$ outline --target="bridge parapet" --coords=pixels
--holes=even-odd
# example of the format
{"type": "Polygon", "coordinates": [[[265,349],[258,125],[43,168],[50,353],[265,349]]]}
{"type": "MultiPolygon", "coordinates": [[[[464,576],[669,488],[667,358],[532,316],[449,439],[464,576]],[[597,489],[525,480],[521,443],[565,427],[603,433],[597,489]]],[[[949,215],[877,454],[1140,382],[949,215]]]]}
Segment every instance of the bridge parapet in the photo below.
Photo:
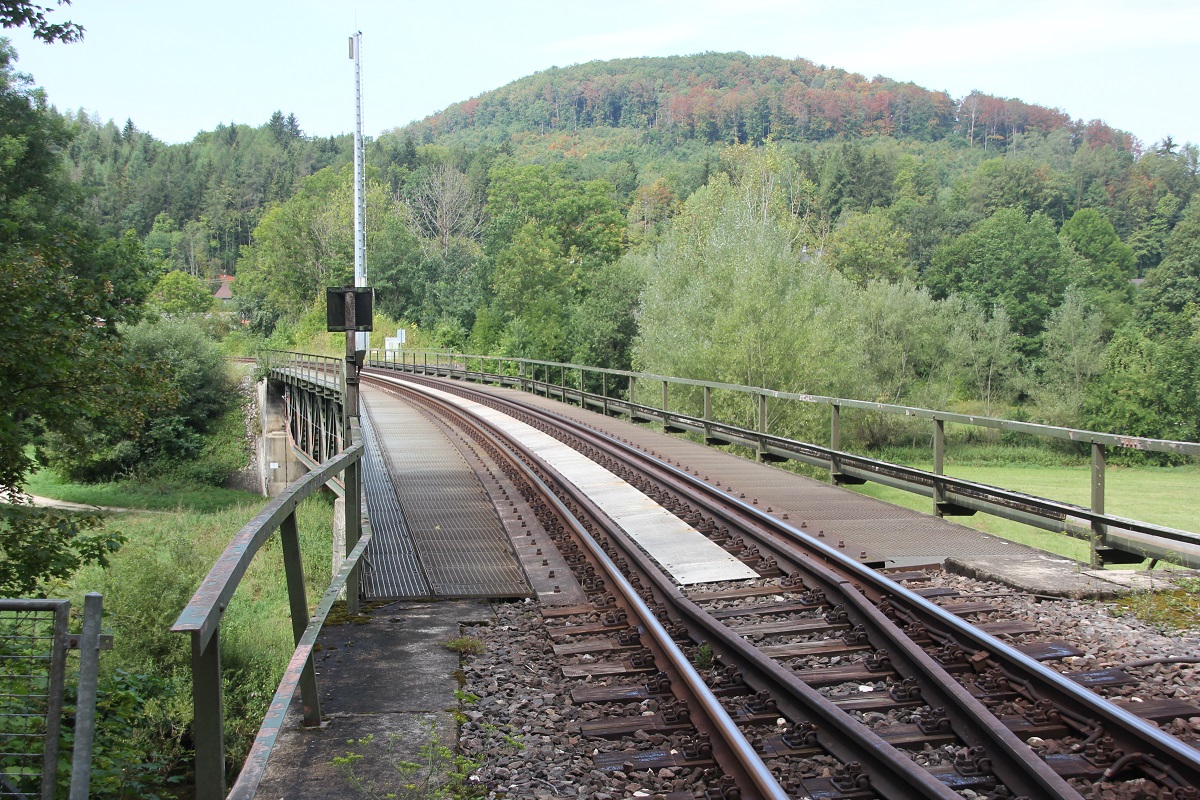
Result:
{"type": "Polygon", "coordinates": [[[371,537],[371,527],[361,502],[361,461],[364,448],[357,416],[349,418],[347,448],[317,465],[314,470],[289,485],[234,537],[172,627],[173,632],[191,634],[196,795],[199,800],[226,798],[222,684],[219,630],[223,615],[256,552],[279,531],[296,647],[247,759],[229,797],[247,800],[253,797],[295,691],[300,688],[306,726],[319,726],[321,717],[312,652],[327,613],[344,589],[348,613],[359,613],[359,562],[371,537]],[[300,502],[341,472],[346,495],[344,556],[335,567],[335,575],[314,613],[309,614],[295,512],[300,502]]]}

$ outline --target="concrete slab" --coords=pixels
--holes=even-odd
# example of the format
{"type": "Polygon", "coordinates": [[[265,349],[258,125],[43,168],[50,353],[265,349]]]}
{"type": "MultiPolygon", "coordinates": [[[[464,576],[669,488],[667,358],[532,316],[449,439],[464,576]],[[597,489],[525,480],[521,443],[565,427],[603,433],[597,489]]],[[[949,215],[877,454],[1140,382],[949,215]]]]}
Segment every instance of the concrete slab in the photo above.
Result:
{"type": "MultiPolygon", "coordinates": [[[[1135,591],[1150,590],[1156,581],[1144,572],[1128,570],[1092,570],[1073,560],[1030,548],[1027,554],[1020,556],[993,556],[969,559],[949,558],[943,564],[948,571],[976,579],[993,581],[1035,594],[1060,597],[1108,599],[1135,591]]],[[[1157,576],[1158,587],[1163,588],[1165,581],[1157,576]]]]}
{"type": "Polygon", "coordinates": [[[395,790],[400,780],[395,764],[422,761],[422,749],[433,741],[451,746],[457,735],[452,713],[457,707],[455,670],[459,669],[459,655],[443,647],[443,643],[460,635],[460,625],[490,622],[491,607],[476,601],[448,601],[425,603],[402,601],[365,611],[363,623],[326,626],[320,640],[321,650],[314,656],[325,724],[319,729],[305,729],[300,723],[299,700],[294,701],[256,797],[271,800],[330,800],[363,794],[356,784],[382,797],[395,790]],[[354,752],[352,774],[334,761],[345,757],[354,752]]]}

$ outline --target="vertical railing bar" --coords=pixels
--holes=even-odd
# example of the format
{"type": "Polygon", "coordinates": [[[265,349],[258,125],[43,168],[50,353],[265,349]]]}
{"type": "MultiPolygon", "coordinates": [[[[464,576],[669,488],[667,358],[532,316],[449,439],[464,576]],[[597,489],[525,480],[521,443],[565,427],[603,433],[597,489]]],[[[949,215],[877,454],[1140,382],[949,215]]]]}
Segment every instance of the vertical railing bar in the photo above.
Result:
{"type": "Polygon", "coordinates": [[[192,633],[192,663],[194,716],[193,727],[196,779],[196,800],[222,800],[225,795],[225,774],[223,731],[223,704],[220,653],[220,625],[211,634],[207,648],[201,648],[201,630],[192,633]]]}
{"type": "Polygon", "coordinates": [[[43,765],[40,792],[42,800],[53,800],[56,788],[57,778],[59,739],[65,680],[69,611],[69,602],[63,601],[54,607],[54,616],[51,659],[47,703],[46,739],[43,751],[43,765]]]}
{"type": "MultiPolygon", "coordinates": [[[[295,509],[280,523],[280,534],[294,638],[294,643],[298,645],[308,625],[309,611],[295,509]]],[[[308,727],[319,726],[321,719],[320,703],[316,685],[314,664],[310,656],[303,669],[300,684],[304,723],[308,727]]],[[[351,499],[347,492],[346,503],[351,499]]]]}
{"type": "Polygon", "coordinates": [[[840,405],[836,404],[831,404],[830,427],[830,448],[832,452],[830,458],[830,479],[832,483],[837,483],[837,477],[840,473],[840,460],[836,454],[841,450],[840,433],[840,405]]]}
{"type": "Polygon", "coordinates": [[[760,393],[758,396],[758,432],[760,434],[758,458],[761,462],[766,451],[766,444],[765,437],[767,433],[767,398],[766,394],[760,393]]]}
{"type": "Polygon", "coordinates": [[[69,793],[69,800],[85,800],[89,797],[95,723],[102,602],[102,595],[90,591],[85,595],[82,633],[80,639],[80,664],[77,694],[75,732],[69,793]]]}
{"type": "MultiPolygon", "coordinates": [[[[1091,453],[1091,509],[1094,514],[1103,515],[1105,507],[1105,450],[1104,445],[1092,442],[1091,453]]],[[[1104,546],[1107,526],[1098,519],[1093,519],[1091,523],[1090,544],[1090,561],[1092,568],[1103,568],[1103,560],[1100,553],[1100,547],[1104,546]]]]}
{"type": "MultiPolygon", "coordinates": [[[[934,475],[941,477],[944,473],[945,439],[945,424],[943,419],[935,419],[934,448],[934,475]]],[[[933,480],[933,488],[934,514],[939,517],[943,516],[943,508],[946,501],[946,495],[945,484],[936,477],[933,480]]]]}
{"type": "MultiPolygon", "coordinates": [[[[361,537],[361,469],[362,459],[358,458],[349,465],[344,473],[345,489],[345,516],[346,528],[344,557],[348,557],[361,537]]],[[[355,615],[359,613],[359,582],[360,570],[357,563],[346,583],[347,610],[349,614],[355,615]]],[[[353,446],[362,440],[358,417],[356,416],[351,419],[348,435],[349,446],[353,446]]]]}

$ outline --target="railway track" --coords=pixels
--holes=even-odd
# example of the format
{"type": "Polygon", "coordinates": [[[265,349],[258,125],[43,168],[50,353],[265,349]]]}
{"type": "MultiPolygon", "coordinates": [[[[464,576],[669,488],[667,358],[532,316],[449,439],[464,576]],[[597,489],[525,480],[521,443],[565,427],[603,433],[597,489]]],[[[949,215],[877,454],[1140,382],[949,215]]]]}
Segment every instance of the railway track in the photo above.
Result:
{"type": "MultiPolygon", "coordinates": [[[[1019,650],[999,638],[1037,635],[1027,623],[1001,619],[985,599],[940,605],[932,601],[951,592],[906,588],[929,576],[918,571],[882,577],[805,532],[803,521],[786,520],[730,487],[711,486],[700,476],[577,423],[464,386],[407,377],[408,388],[369,370],[362,375],[462,426],[518,489],[590,598],[588,605],[543,611],[548,653],[564,676],[580,681],[570,694],[571,706],[600,713],[579,723],[577,742],[591,750],[594,771],[616,775],[646,769],[676,776],[670,786],[683,797],[703,784],[712,797],[908,798],[913,797],[1200,798],[1200,754],[1188,744],[1090,691],[1125,679],[1111,670],[1062,675],[1041,663],[1073,654],[1068,644],[1050,639],[1019,650]],[[643,492],[756,571],[758,578],[729,584],[682,588],[598,508],[518,441],[480,424],[456,405],[419,390],[429,385],[506,413],[574,448],[643,492]]],[[[1183,711],[1157,708],[1157,718],[1183,711]]]]}

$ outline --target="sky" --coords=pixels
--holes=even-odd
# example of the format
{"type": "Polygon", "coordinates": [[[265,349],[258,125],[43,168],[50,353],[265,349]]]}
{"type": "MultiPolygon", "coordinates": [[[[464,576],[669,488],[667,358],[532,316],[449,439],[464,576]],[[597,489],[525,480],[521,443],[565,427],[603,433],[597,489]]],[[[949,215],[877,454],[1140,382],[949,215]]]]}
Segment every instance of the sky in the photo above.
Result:
{"type": "Polygon", "coordinates": [[[371,137],[546,68],[613,58],[735,51],[809,60],[870,76],[881,75],[962,97],[973,90],[1063,109],[1073,118],[1101,119],[1150,145],[1164,138],[1200,143],[1200,104],[1193,99],[1200,76],[1200,2],[1163,0],[1143,5],[1121,0],[1012,0],[1000,4],[939,0],[637,0],[605,0],[596,3],[532,0],[487,0],[402,3],[397,0],[76,0],[51,12],[52,20],[73,20],[87,29],[83,43],[45,45],[20,29],[4,31],[18,51],[18,70],[30,74],[59,110],[85,109],[102,120],[133,121],[138,128],[170,143],[186,141],[220,123],[264,124],[275,110],[295,114],[305,134],[325,136],[354,130],[354,83],[347,39],[361,29],[365,132],[371,137]]]}

